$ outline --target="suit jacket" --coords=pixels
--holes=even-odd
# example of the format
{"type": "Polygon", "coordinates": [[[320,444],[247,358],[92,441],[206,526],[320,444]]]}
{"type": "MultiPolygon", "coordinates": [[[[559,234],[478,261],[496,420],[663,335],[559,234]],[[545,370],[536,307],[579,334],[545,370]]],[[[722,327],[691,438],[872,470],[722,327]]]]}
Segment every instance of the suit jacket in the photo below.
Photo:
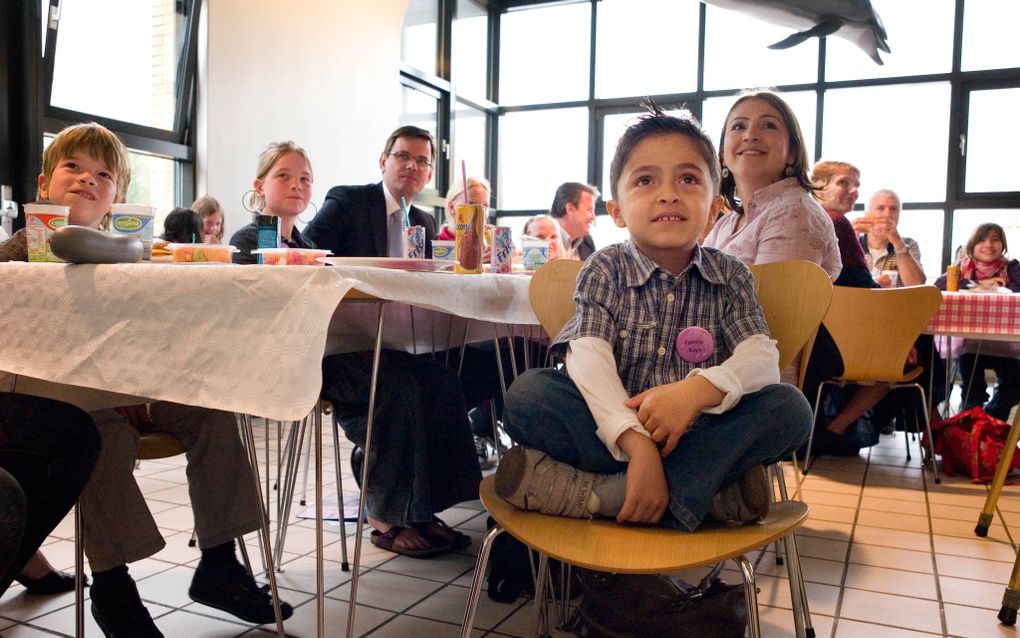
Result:
{"type": "MultiPolygon", "coordinates": [[[[304,235],[319,248],[330,250],[335,256],[350,257],[388,257],[387,214],[383,183],[379,183],[354,186],[337,186],[330,189],[316,216],[305,228],[304,235]]],[[[412,225],[421,225],[425,227],[426,241],[425,254],[428,259],[432,257],[432,242],[436,235],[435,220],[431,214],[414,206],[409,206],[409,217],[412,225]]]]}
{"type": "Polygon", "coordinates": [[[590,234],[583,237],[574,250],[571,247],[571,242],[565,230],[560,225],[559,230],[561,239],[565,252],[564,257],[584,261],[593,254],[596,250],[593,239],[590,234]]]}

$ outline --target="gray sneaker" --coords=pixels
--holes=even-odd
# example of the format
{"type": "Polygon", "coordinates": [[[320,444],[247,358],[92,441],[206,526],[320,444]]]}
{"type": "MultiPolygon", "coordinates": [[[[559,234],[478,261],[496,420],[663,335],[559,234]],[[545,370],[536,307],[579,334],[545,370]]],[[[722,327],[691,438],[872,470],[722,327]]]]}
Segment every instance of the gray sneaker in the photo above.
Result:
{"type": "Polygon", "coordinates": [[[592,518],[592,513],[588,508],[593,486],[601,475],[583,471],[553,459],[547,454],[538,450],[519,445],[510,449],[503,457],[495,474],[495,488],[497,495],[520,509],[574,518],[592,518]]]}
{"type": "Polygon", "coordinates": [[[737,481],[721,489],[712,499],[707,517],[710,520],[745,524],[762,520],[768,515],[773,498],[772,486],[765,467],[759,463],[745,471],[737,481]]]}

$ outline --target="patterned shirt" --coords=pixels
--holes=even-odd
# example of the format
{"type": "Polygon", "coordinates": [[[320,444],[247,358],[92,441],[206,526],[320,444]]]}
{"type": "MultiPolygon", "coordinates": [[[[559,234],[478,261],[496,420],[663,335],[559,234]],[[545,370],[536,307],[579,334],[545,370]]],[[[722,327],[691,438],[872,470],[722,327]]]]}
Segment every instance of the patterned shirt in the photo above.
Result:
{"type": "MultiPolygon", "coordinates": [[[[893,245],[889,242],[885,249],[885,253],[876,258],[871,253],[867,241],[867,234],[861,234],[859,240],[864,253],[868,269],[873,272],[879,270],[898,271],[897,257],[893,245]]],[[[903,238],[906,250],[917,263],[921,265],[921,256],[917,242],[913,238],[903,238]]],[[[897,277],[897,287],[903,287],[904,285],[901,278],[897,277]]]]}
{"type": "Polygon", "coordinates": [[[578,309],[558,335],[553,345],[554,353],[563,354],[569,341],[589,336],[603,339],[612,346],[621,380],[630,397],[650,388],[684,379],[694,369],[715,366],[729,358],[737,344],[754,335],[768,335],[768,328],[755,297],[751,272],[738,260],[713,249],[695,248],[690,264],[676,277],[640,253],[629,241],[599,250],[586,262],[579,275],[574,300],[578,309]],[[714,342],[713,354],[705,362],[687,362],[676,353],[675,342],[680,331],[691,326],[700,326],[709,332],[714,342]]]}

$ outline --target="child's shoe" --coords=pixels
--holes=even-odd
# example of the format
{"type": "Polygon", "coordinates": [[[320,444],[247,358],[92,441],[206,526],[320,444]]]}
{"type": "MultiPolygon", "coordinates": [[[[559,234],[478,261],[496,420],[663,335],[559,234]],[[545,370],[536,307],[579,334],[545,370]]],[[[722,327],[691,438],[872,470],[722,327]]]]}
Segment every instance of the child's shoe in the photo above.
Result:
{"type": "Polygon", "coordinates": [[[734,522],[743,524],[760,521],[768,515],[773,497],[772,486],[769,480],[766,468],[762,465],[756,464],[744,472],[737,481],[725,487],[714,496],[709,507],[708,519],[721,522],[734,522]]]}
{"type": "Polygon", "coordinates": [[[601,475],[583,471],[553,459],[547,454],[538,450],[519,445],[510,449],[502,458],[495,474],[495,489],[498,496],[521,509],[574,518],[591,518],[598,509],[599,501],[591,490],[601,475]]]}

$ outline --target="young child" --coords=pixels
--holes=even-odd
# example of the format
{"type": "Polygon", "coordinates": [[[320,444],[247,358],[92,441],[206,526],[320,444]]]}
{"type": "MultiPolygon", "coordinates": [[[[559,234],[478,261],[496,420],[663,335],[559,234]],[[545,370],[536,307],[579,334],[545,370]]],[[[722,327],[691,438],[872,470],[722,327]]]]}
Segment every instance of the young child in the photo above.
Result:
{"type": "MultiPolygon", "coordinates": [[[[295,220],[307,207],[311,198],[313,178],[311,166],[305,151],[290,140],[271,144],[259,155],[256,174],[248,204],[262,214],[278,217],[281,242],[284,246],[294,248],[315,248],[314,244],[302,235],[295,225],[295,220]]],[[[257,256],[250,251],[258,248],[257,225],[253,222],[237,231],[231,238],[230,243],[241,250],[233,256],[235,263],[248,264],[257,263],[257,256]]]]}
{"type": "Polygon", "coordinates": [[[191,208],[201,217],[203,226],[202,239],[203,243],[218,244],[222,243],[224,232],[224,214],[221,205],[216,199],[209,195],[205,195],[195,200],[191,208]]]}
{"type": "MultiPolygon", "coordinates": [[[[194,601],[226,611],[251,623],[263,624],[275,620],[271,600],[236,559],[233,538],[260,528],[260,507],[250,475],[251,469],[237,433],[235,417],[227,412],[163,402],[92,412],[102,442],[98,462],[80,498],[85,525],[84,548],[94,577],[90,592],[92,614],[105,636],[162,637],[140,597],[126,564],[151,556],[166,546],[133,475],[140,431],[162,431],[174,435],[187,450],[189,488],[201,555],[188,594],[194,601]]],[[[109,130],[95,123],[73,125],[61,131],[43,153],[43,171],[39,177],[39,197],[70,208],[68,223],[98,228],[115,201],[124,201],[130,178],[129,155],[121,141],[109,130]]],[[[27,261],[24,239],[17,234],[0,247],[0,260],[4,254],[27,261]]],[[[293,614],[291,605],[280,603],[284,619],[293,614]]]]}
{"type": "MultiPolygon", "coordinates": [[[[964,339],[959,359],[960,371],[963,382],[963,408],[967,409],[984,404],[987,414],[1007,422],[1012,408],[1020,401],[1020,360],[1015,342],[980,341],[964,339]],[[984,369],[995,370],[997,380],[994,395],[989,402],[984,379],[984,369]]],[[[1003,227],[993,223],[984,223],[977,227],[965,246],[964,257],[956,264],[960,269],[959,286],[961,290],[971,287],[1005,287],[1015,293],[1020,292],[1020,261],[1007,258],[1007,240],[1003,227]]],[[[945,290],[947,275],[943,274],[935,282],[936,287],[945,290]]]]}
{"type": "Polygon", "coordinates": [[[549,241],[548,259],[549,261],[560,258],[563,252],[563,245],[558,223],[550,216],[545,214],[541,214],[530,218],[525,224],[522,231],[523,235],[549,241]]]}
{"type": "Polygon", "coordinates": [[[712,143],[691,116],[671,117],[654,108],[623,134],[610,167],[612,198],[606,205],[614,223],[629,230],[630,241],[604,248],[590,257],[579,275],[575,296],[577,311],[553,342],[553,350],[566,353],[566,370],[530,369],[513,384],[507,396],[504,426],[519,445],[505,455],[496,473],[496,493],[519,508],[572,517],[608,516],[623,522],[663,524],[686,530],[696,529],[705,518],[741,523],[760,520],[768,513],[771,487],[762,465],[787,457],[807,437],[812,416],[805,398],[792,386],[779,384],[778,354],[755,298],[751,273],[739,260],[696,244],[704,225],[721,207],[719,164],[712,143]]]}
{"type": "Polygon", "coordinates": [[[176,207],[169,213],[164,221],[164,231],[160,238],[168,242],[185,243],[203,242],[202,237],[203,226],[201,217],[191,209],[176,207]]]}

